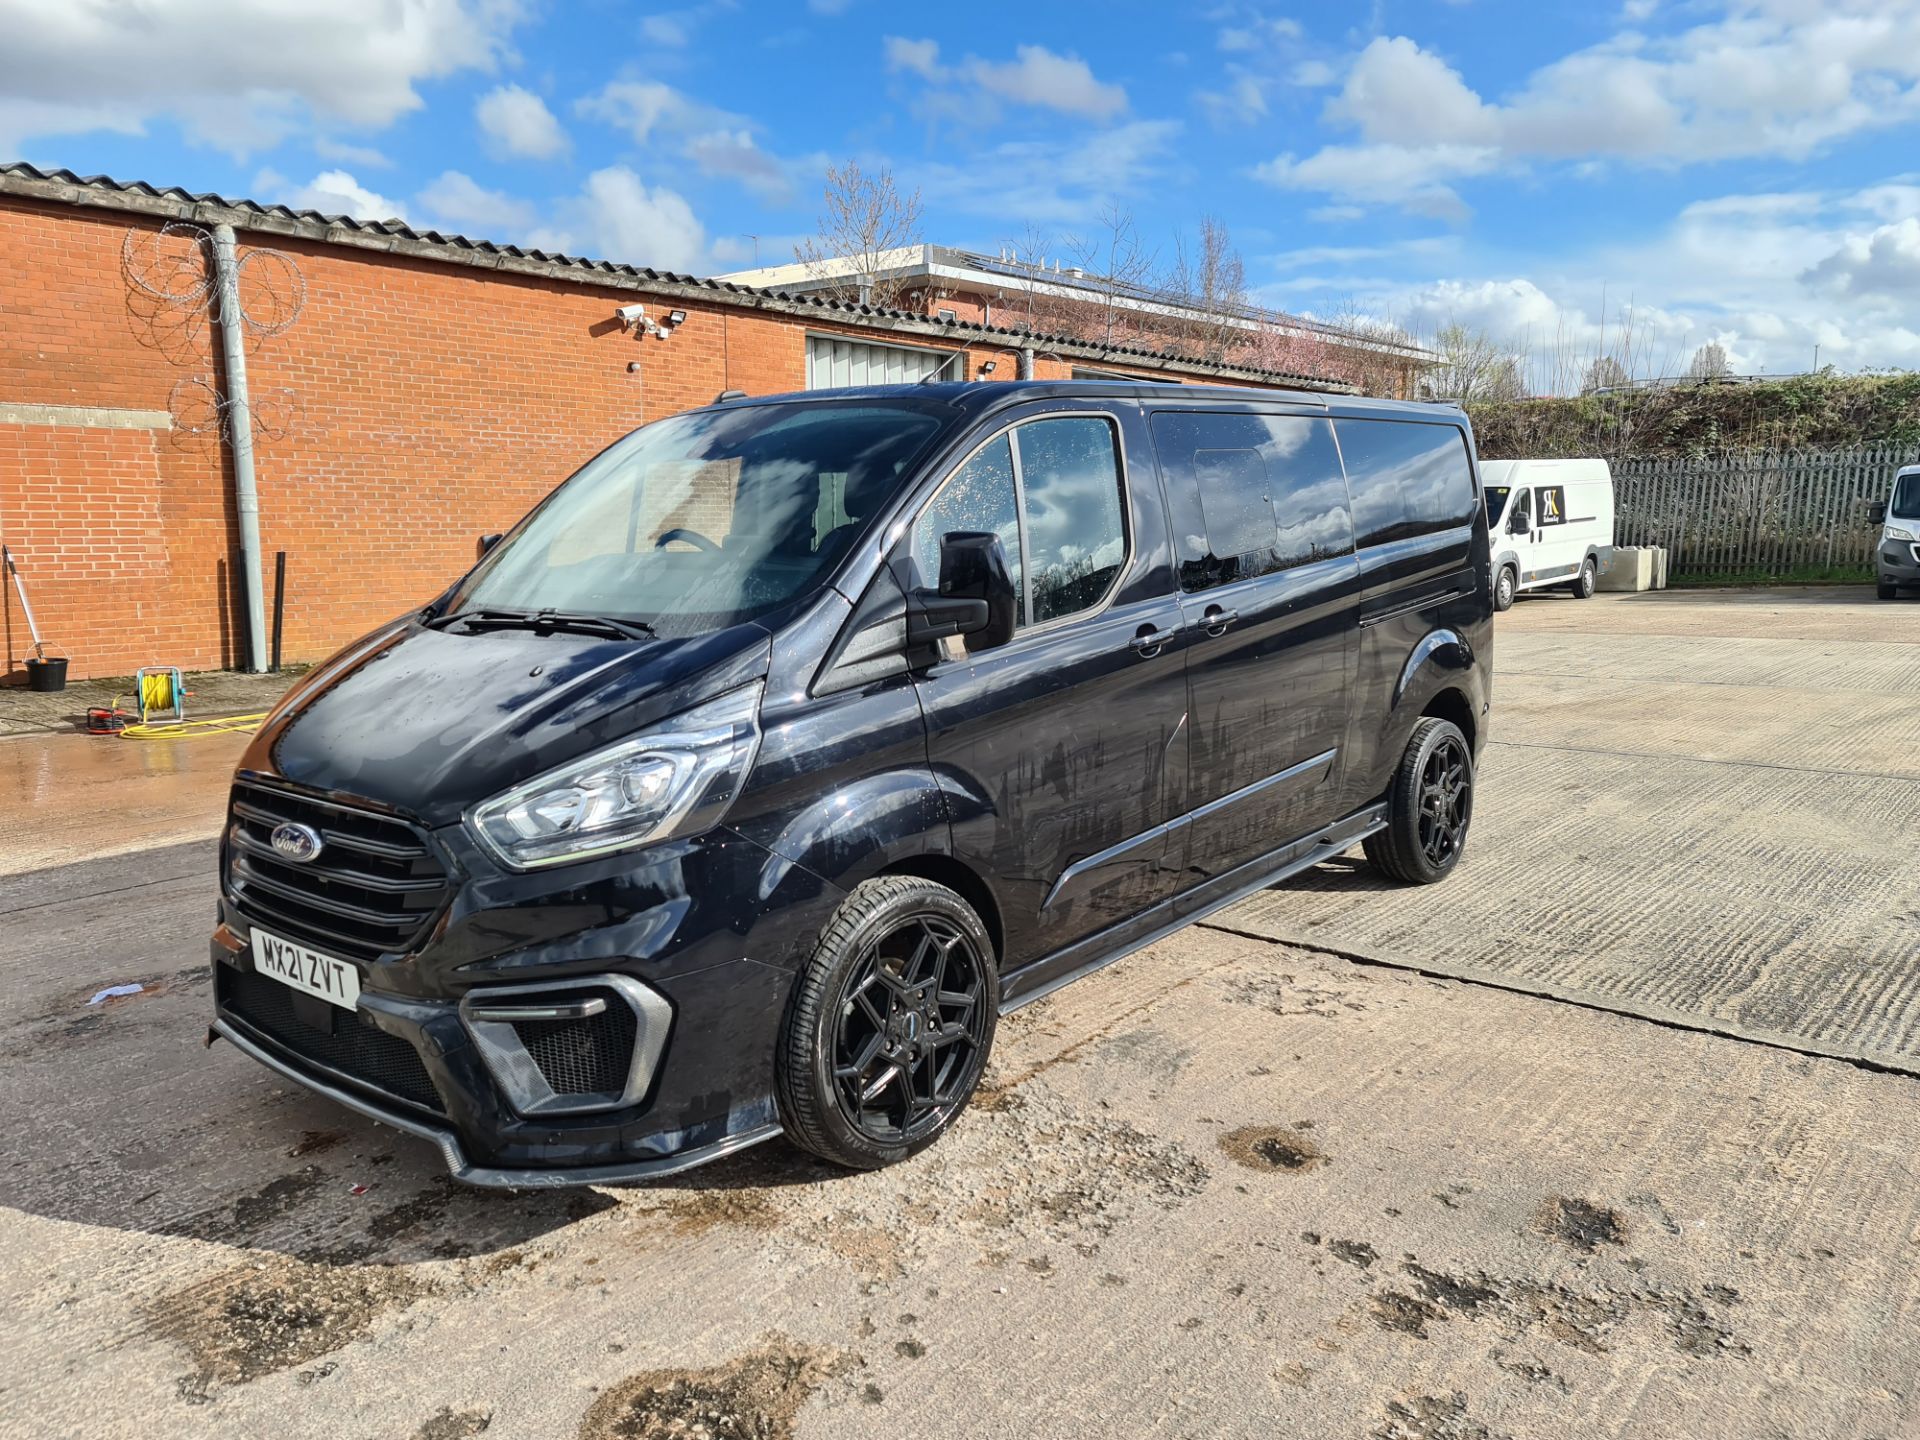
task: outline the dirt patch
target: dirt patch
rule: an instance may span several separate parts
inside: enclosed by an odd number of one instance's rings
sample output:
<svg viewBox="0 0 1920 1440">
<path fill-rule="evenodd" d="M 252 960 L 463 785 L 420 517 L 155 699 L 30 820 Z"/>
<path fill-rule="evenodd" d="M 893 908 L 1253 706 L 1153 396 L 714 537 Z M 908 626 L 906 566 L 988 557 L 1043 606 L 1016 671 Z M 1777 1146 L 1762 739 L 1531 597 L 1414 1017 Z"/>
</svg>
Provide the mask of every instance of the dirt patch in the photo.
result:
<svg viewBox="0 0 1920 1440">
<path fill-rule="evenodd" d="M 449 1406 L 442 1409 L 422 1423 L 414 1433 L 412 1440 L 467 1440 L 486 1431 L 491 1424 L 492 1412 L 480 1410 L 453 1411 Z"/>
<path fill-rule="evenodd" d="M 1408 1396 L 1387 1403 L 1385 1419 L 1371 1432 L 1375 1440 L 1499 1440 L 1498 1434 L 1469 1416 L 1467 1397 L 1459 1391 L 1440 1396 Z"/>
<path fill-rule="evenodd" d="M 663 1224 L 676 1238 L 693 1238 L 720 1228 L 739 1228 L 752 1231 L 770 1230 L 778 1225 L 780 1217 L 768 1192 L 758 1189 L 706 1189 L 675 1196 L 656 1206 L 638 1210 L 635 1217 Z"/>
<path fill-rule="evenodd" d="M 161 1228 L 159 1233 L 178 1237 L 235 1244 L 254 1240 L 258 1233 L 305 1202 L 325 1180 L 325 1173 L 318 1165 L 307 1165 L 292 1173 L 278 1176 L 226 1203 L 172 1222 Z"/>
<path fill-rule="evenodd" d="M 1441 1307 L 1429 1301 L 1397 1291 L 1384 1291 L 1371 1296 L 1370 1307 L 1373 1318 L 1381 1328 L 1406 1334 L 1422 1339 L 1428 1338 L 1427 1327 L 1430 1323 L 1441 1322 L 1449 1318 Z"/>
<path fill-rule="evenodd" d="M 203 1399 L 209 1383 L 238 1384 L 308 1363 L 368 1334 L 382 1314 L 409 1306 L 428 1288 L 404 1270 L 385 1267 L 341 1269 L 278 1258 L 217 1273 L 150 1305 L 145 1312 L 149 1331 L 186 1349 L 196 1368 L 179 1382 L 183 1397 Z"/>
<path fill-rule="evenodd" d="M 1323 983 L 1325 976 L 1311 977 L 1304 982 L 1289 974 L 1248 976 L 1226 981 L 1222 987 L 1225 997 L 1230 1003 L 1258 1008 L 1280 1017 L 1308 1016 L 1333 1019 L 1369 1008 L 1364 1002 L 1351 998 L 1348 990 Z"/>
<path fill-rule="evenodd" d="M 1219 1138 L 1219 1146 L 1236 1164 L 1258 1171 L 1299 1173 L 1309 1171 L 1329 1162 L 1329 1158 L 1310 1135 L 1298 1127 L 1248 1126 L 1227 1133 Z"/>
<path fill-rule="evenodd" d="M 1363 1270 L 1372 1266 L 1378 1259 L 1378 1252 L 1368 1243 L 1352 1240 L 1336 1239 L 1329 1242 L 1328 1249 L 1336 1258 Z"/>
<path fill-rule="evenodd" d="M 289 1158 L 299 1158 L 333 1149 L 347 1139 L 346 1133 L 338 1130 L 309 1130 L 302 1133 L 302 1138 L 285 1152 Z"/>
<path fill-rule="evenodd" d="M 1601 1244 L 1624 1246 L 1627 1238 L 1627 1223 L 1619 1212 L 1583 1199 L 1551 1196 L 1541 1207 L 1536 1216 L 1536 1223 L 1541 1232 L 1549 1237 L 1588 1253 L 1594 1253 Z"/>
<path fill-rule="evenodd" d="M 697 1370 L 658 1370 L 635 1375 L 597 1397 L 581 1423 L 579 1440 L 772 1440 L 788 1440 L 801 1407 L 822 1384 L 854 1363 L 845 1354 L 803 1347 L 776 1337 L 768 1347 L 723 1365 Z"/>
</svg>

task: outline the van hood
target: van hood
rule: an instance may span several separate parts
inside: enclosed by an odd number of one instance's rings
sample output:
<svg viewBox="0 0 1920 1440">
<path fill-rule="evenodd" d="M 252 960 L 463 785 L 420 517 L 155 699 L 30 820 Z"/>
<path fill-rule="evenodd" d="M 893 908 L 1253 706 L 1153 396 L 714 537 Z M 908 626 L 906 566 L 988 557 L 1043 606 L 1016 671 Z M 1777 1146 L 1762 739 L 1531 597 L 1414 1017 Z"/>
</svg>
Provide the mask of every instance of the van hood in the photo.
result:
<svg viewBox="0 0 1920 1440">
<path fill-rule="evenodd" d="M 455 822 L 468 807 L 564 762 L 637 733 L 640 728 L 766 675 L 771 634 L 759 624 L 744 624 L 698 636 L 642 642 L 509 630 L 473 634 L 429 629 L 411 619 L 372 633 L 321 666 L 294 689 L 263 726 L 241 763 L 241 772 L 279 778 L 338 798 L 367 800 L 436 826 Z"/>
</svg>

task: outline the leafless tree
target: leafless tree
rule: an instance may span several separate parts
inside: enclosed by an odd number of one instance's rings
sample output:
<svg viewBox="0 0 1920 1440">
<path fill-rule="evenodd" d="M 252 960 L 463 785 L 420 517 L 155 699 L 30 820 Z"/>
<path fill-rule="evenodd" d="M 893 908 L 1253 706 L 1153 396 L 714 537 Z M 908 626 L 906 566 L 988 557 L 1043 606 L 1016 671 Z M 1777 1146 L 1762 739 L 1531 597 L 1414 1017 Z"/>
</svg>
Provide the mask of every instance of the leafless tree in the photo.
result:
<svg viewBox="0 0 1920 1440">
<path fill-rule="evenodd" d="M 921 242 L 922 205 L 919 191 L 902 192 L 887 167 L 870 176 L 855 162 L 827 169 L 818 234 L 795 247 L 795 255 L 831 299 L 895 309 L 904 296 L 904 281 L 887 273 L 896 264 L 893 252 Z"/>
<path fill-rule="evenodd" d="M 1225 224 L 1211 215 L 1201 217 L 1197 239 L 1191 246 L 1183 237 L 1165 287 L 1192 312 L 1181 324 L 1185 346 L 1196 358 L 1217 363 L 1224 360 L 1245 334 L 1244 317 L 1248 303 L 1244 263 Z"/>
<path fill-rule="evenodd" d="M 1631 375 L 1624 363 L 1612 354 L 1600 354 L 1590 362 L 1581 384 L 1581 393 L 1588 394 L 1625 387 L 1631 384 Z"/>
<path fill-rule="evenodd" d="M 1689 366 L 1688 376 L 1697 379 L 1716 379 L 1730 375 L 1731 368 L 1728 355 L 1724 347 L 1717 342 L 1709 342 L 1696 349 Z"/>
<path fill-rule="evenodd" d="M 994 307 L 997 324 L 1031 334 L 1062 335 L 1080 339 L 1090 325 L 1086 307 L 1069 302 L 1060 292 L 1055 269 L 1060 248 L 1053 236 L 1029 223 L 1019 239 L 1001 246 L 1004 260 L 1016 272 L 998 292 Z"/>
<path fill-rule="evenodd" d="M 1517 358 L 1510 348 L 1498 344 L 1484 330 L 1471 330 L 1456 321 L 1442 326 L 1428 346 L 1440 359 L 1422 376 L 1421 389 L 1433 399 L 1463 402 L 1521 399 L 1526 393 Z"/>
<path fill-rule="evenodd" d="M 1145 335 L 1139 296 L 1150 287 L 1157 265 L 1157 254 L 1145 246 L 1131 212 L 1112 205 L 1101 212 L 1095 226 L 1084 235 L 1069 237 L 1063 246 L 1087 280 L 1086 320 L 1084 337 L 1109 347 L 1140 344 Z"/>
</svg>

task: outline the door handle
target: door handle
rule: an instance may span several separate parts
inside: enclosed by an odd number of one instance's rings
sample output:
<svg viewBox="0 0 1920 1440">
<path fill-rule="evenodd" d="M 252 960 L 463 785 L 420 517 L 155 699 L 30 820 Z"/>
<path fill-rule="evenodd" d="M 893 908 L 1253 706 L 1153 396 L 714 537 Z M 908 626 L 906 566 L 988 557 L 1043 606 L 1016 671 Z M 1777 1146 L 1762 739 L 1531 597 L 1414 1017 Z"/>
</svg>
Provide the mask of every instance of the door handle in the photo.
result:
<svg viewBox="0 0 1920 1440">
<path fill-rule="evenodd" d="M 1210 605 L 1201 618 L 1203 626 L 1210 637 L 1218 637 L 1233 623 L 1239 619 L 1239 612 Z"/>
<path fill-rule="evenodd" d="M 1162 630 L 1154 628 L 1150 625 L 1143 625 L 1129 643 L 1130 647 L 1144 658 L 1151 658 L 1159 653 L 1162 648 L 1178 636 L 1181 628 L 1177 626 Z"/>
</svg>

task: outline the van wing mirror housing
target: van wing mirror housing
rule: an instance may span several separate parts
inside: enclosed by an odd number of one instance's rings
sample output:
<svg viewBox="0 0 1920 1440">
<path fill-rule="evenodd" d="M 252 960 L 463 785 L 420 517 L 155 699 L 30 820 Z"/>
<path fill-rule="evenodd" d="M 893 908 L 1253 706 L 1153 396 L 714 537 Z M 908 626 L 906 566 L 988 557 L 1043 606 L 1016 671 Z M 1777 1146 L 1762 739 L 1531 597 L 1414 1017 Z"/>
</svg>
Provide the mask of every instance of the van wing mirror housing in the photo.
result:
<svg viewBox="0 0 1920 1440">
<path fill-rule="evenodd" d="M 475 552 L 476 559 L 482 558 L 503 539 L 503 532 L 493 532 L 477 536 Z"/>
<path fill-rule="evenodd" d="M 1531 529 L 1530 517 L 1525 513 L 1516 513 L 1510 518 L 1508 526 L 1509 533 L 1517 535 L 1529 533 Z"/>
<path fill-rule="evenodd" d="M 1874 525 L 1884 524 L 1888 510 L 1888 503 L 1884 501 L 1874 501 L 1868 503 L 1866 512 L 1868 523 Z"/>
<path fill-rule="evenodd" d="M 1002 645 L 1012 638 L 1018 604 L 1000 537 L 992 532 L 955 531 L 942 536 L 938 591 L 920 588 L 908 596 L 907 639 L 911 648 L 933 644 L 950 637 L 966 637 L 968 651 L 976 652 Z"/>
</svg>

